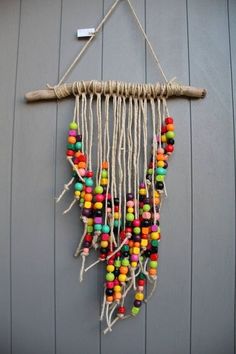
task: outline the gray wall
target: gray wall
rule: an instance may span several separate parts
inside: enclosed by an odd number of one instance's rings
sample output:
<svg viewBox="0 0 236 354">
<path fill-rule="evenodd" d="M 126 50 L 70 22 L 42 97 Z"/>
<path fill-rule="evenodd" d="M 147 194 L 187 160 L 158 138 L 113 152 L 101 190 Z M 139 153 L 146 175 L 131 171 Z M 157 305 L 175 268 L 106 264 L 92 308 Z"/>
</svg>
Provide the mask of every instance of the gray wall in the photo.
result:
<svg viewBox="0 0 236 354">
<path fill-rule="evenodd" d="M 61 213 L 71 200 L 71 194 L 67 195 L 60 205 L 55 206 L 54 198 L 71 173 L 64 157 L 66 129 L 73 112 L 73 101 L 26 104 L 23 99 L 24 92 L 42 87 L 48 82 L 54 85 L 83 44 L 73 36 L 77 28 L 95 26 L 113 0 L 0 0 L 0 166 L 0 354 L 29 354 L 119 353 L 176 354 L 234 354 L 235 295 L 235 128 L 234 121 L 236 77 L 236 0 L 132 0 L 170 79 L 177 75 L 178 81 L 208 88 L 207 99 L 191 102 L 183 99 L 171 100 L 170 110 L 176 121 L 177 143 L 167 179 L 168 197 L 162 211 L 162 239 L 160 253 L 159 283 L 157 292 L 138 318 L 122 323 L 109 336 L 103 336 L 98 319 L 100 308 L 101 269 L 91 271 L 82 285 L 78 283 L 79 263 L 71 257 L 81 231 L 81 227 L 76 208 L 65 218 Z M 68 80 L 111 79 L 139 82 L 154 82 L 161 79 L 159 74 L 124 0 L 117 10 Z"/>
</svg>

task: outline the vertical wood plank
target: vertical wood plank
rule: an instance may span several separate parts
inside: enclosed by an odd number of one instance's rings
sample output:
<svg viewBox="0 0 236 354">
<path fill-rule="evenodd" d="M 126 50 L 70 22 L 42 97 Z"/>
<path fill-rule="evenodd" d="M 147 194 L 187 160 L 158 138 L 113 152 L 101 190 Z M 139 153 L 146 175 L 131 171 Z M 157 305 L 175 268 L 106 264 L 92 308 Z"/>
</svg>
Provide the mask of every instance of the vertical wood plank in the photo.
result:
<svg viewBox="0 0 236 354">
<path fill-rule="evenodd" d="M 191 83 L 204 86 L 208 89 L 208 95 L 201 105 L 196 102 L 192 101 L 192 141 L 193 175 L 193 255 L 192 322 L 192 354 L 214 353 L 219 354 L 225 353 L 230 354 L 234 352 L 234 286 L 235 266 L 234 262 L 235 252 L 235 181 L 234 158 L 233 124 L 229 48 L 227 5 L 227 1 L 198 1 L 188 0 L 189 24 L 190 70 Z"/>
<path fill-rule="evenodd" d="M 161 213 L 161 221 L 162 239 L 160 245 L 159 271 L 157 291 L 147 305 L 147 353 L 152 354 L 156 353 L 163 354 L 189 353 L 190 341 L 189 337 L 190 329 L 189 311 L 190 307 L 191 267 L 191 167 L 190 144 L 190 117 L 189 102 L 185 99 L 170 99 L 168 103 L 170 114 L 175 118 L 176 134 L 175 151 L 169 162 L 168 175 L 166 181 L 168 196 L 164 201 Z M 186 14 L 186 4 L 185 0 L 178 1 L 178 6 L 174 0 L 162 0 L 157 2 L 153 0 L 147 0 L 146 16 L 147 20 L 147 33 L 159 58 L 167 78 L 177 77 L 177 81 L 187 84 L 189 80 L 188 73 L 187 21 Z M 164 81 L 153 58 L 147 49 L 147 82 Z M 201 101 L 197 101 L 197 105 L 201 105 Z"/>
<path fill-rule="evenodd" d="M 117 8 L 104 27 L 103 62 L 103 80 L 116 80 L 129 82 L 145 82 L 145 46 L 143 37 L 139 30 L 128 5 L 125 1 L 121 1 Z M 121 350 L 129 351 L 133 353 L 140 354 L 145 352 L 145 310 L 144 306 L 140 314 L 134 319 L 129 319 L 117 324 L 114 328 L 114 331 L 104 336 L 102 332 L 101 341 L 101 352 L 105 354 L 110 353 L 112 348 L 112 354 L 120 353 Z M 144 23 L 144 0 L 134 0 L 132 3 L 143 25 Z M 105 0 L 105 11 L 110 7 L 113 2 L 112 0 Z M 130 303 L 126 311 L 130 312 Z M 136 339 L 131 341 L 131 338 Z"/>
<path fill-rule="evenodd" d="M 20 16 L 20 1 L 1 1 L 0 6 L 0 45 L 1 49 L 0 62 L 0 81 L 5 84 L 0 86 L 0 105 L 1 109 L 0 130 L 0 143 L 1 147 L 0 154 L 0 163 L 2 167 L 0 170 L 0 196 L 0 223 L 1 227 L 0 246 L 0 283 L 1 285 L 0 296 L 0 352 L 7 354 L 11 352 L 11 278 L 10 273 L 11 269 L 10 264 L 11 230 L 10 225 L 11 213 L 10 215 L 11 189 L 11 168 L 12 146 L 11 142 L 13 137 L 14 117 L 14 107 L 15 85 L 17 57 L 18 41 L 18 35 Z"/>
<path fill-rule="evenodd" d="M 56 300 L 57 354 L 69 353 L 73 354 L 82 353 L 86 354 L 99 352 L 100 329 L 99 318 L 100 295 L 97 290 L 98 282 L 97 278 L 98 274 L 97 266 L 85 274 L 83 282 L 79 283 L 79 275 L 81 263 L 81 259 L 74 259 L 73 254 L 83 232 L 80 216 L 80 208 L 77 203 L 65 217 L 62 213 L 68 206 L 74 197 L 73 186 L 58 205 L 56 215 Z M 60 77 L 63 74 L 86 41 L 76 39 L 76 28 L 85 28 L 96 27 L 102 17 L 103 1 L 68 0 L 63 2 L 60 65 Z M 71 169 L 66 159 L 66 143 L 68 127 L 73 118 L 74 100 L 72 99 L 58 103 L 58 119 L 56 165 L 56 189 L 58 194 L 65 184 L 71 177 Z M 101 80 L 102 38 L 100 33 L 93 42 L 66 81 Z M 92 262 L 90 257 L 86 262 L 86 266 Z M 96 131 L 93 138 L 96 145 Z"/>
<path fill-rule="evenodd" d="M 234 130 L 234 145 L 236 141 L 235 139 L 236 135 L 235 116 L 236 108 L 236 75 L 236 2 L 232 0 L 228 0 L 228 14 L 230 42 L 230 50 L 231 70 L 232 92 L 233 114 L 234 114 L 233 118 Z M 234 350 L 236 350 L 236 308 L 234 308 L 234 324 L 235 322 L 234 329 Z M 236 157 L 236 144 L 234 147 L 235 155 L 234 157 Z M 234 307 L 235 307 L 236 302 L 236 298 L 234 294 L 234 302 L 235 300 Z M 236 160 L 233 165 L 236 166 Z M 236 284 L 235 287 L 233 288 L 236 288 Z"/>
<path fill-rule="evenodd" d="M 54 221 L 54 161 L 55 147 L 56 103 L 26 104 L 23 99 L 25 92 L 31 89 L 41 87 L 49 80 L 56 80 L 58 69 L 58 59 L 59 45 L 58 36 L 60 25 L 60 0 L 37 2 L 26 0 L 22 0 L 19 56 L 17 72 L 16 106 L 13 160 L 12 209 L 12 345 L 12 353 L 37 354 L 41 353 L 50 354 L 54 353 Z"/>
</svg>

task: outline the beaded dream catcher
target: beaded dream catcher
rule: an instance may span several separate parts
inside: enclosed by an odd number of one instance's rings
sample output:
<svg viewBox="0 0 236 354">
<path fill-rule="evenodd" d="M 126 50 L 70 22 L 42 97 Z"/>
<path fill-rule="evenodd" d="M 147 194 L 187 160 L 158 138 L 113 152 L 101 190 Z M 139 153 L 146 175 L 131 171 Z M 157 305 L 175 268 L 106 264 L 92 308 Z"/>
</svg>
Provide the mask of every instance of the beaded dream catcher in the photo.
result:
<svg viewBox="0 0 236 354">
<path fill-rule="evenodd" d="M 80 281 L 84 279 L 84 274 L 99 263 L 103 263 L 106 270 L 104 282 L 104 293 L 100 319 L 106 321 L 105 333 L 112 330 L 113 325 L 118 321 L 139 314 L 142 303 L 151 297 L 157 285 L 158 267 L 158 250 L 161 237 L 160 222 L 160 213 L 163 200 L 166 194 L 165 177 L 167 173 L 170 157 L 174 150 L 175 136 L 174 120 L 168 112 L 167 99 L 171 96 L 204 97 L 207 92 L 203 89 L 180 85 L 172 80 L 168 81 L 153 49 L 131 3 L 127 0 L 129 6 L 164 78 L 164 84 L 135 84 L 113 81 L 102 82 L 94 81 L 80 81 L 69 84 L 62 83 L 113 11 L 120 0 L 116 0 L 97 28 L 94 35 L 89 39 L 57 85 L 47 89 L 27 93 L 26 98 L 28 102 L 47 99 L 61 99 L 71 95 L 75 97 L 74 115 L 68 129 L 66 158 L 71 168 L 71 178 L 57 199 L 57 203 L 69 189 L 73 189 L 74 197 L 64 214 L 68 213 L 74 206 L 79 207 L 84 230 L 79 239 L 79 243 L 74 253 L 74 257 L 81 257 Z M 130 295 L 134 300 L 128 314 L 126 307 L 126 299 Z M 97 259 L 93 264 L 89 259 L 89 255 L 95 252 Z M 152 290 L 147 295 L 145 289 L 149 282 Z M 93 146 L 96 139 L 97 145 Z"/>
</svg>

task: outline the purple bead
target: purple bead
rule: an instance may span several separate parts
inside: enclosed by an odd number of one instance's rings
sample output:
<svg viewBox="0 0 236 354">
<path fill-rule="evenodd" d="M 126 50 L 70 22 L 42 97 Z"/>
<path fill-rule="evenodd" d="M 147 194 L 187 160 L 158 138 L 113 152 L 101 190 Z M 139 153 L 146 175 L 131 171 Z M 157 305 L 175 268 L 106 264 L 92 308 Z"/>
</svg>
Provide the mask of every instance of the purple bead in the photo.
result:
<svg viewBox="0 0 236 354">
<path fill-rule="evenodd" d="M 68 132 L 69 136 L 73 136 L 76 137 L 77 133 L 77 131 L 75 130 L 69 130 L 69 134 Z"/>
<path fill-rule="evenodd" d="M 141 236 L 139 235 L 134 235 L 133 238 L 134 242 L 140 242 L 141 240 Z"/>
<path fill-rule="evenodd" d="M 134 306 L 137 307 L 141 307 L 142 303 L 141 301 L 137 300 L 134 301 Z"/>
<path fill-rule="evenodd" d="M 83 248 L 89 248 L 91 244 L 89 243 L 91 242 L 85 241 L 83 243 Z"/>
<path fill-rule="evenodd" d="M 132 193 L 127 193 L 127 200 L 133 200 L 134 197 Z"/>
<path fill-rule="evenodd" d="M 143 182 L 140 183 L 140 188 L 145 188 L 145 183 Z"/>
<path fill-rule="evenodd" d="M 82 214 L 84 216 L 89 217 L 90 215 L 90 209 L 84 208 L 83 207 Z"/>
<path fill-rule="evenodd" d="M 82 140 L 82 135 L 77 135 L 77 137 L 76 138 L 78 142 L 81 142 Z"/>
<path fill-rule="evenodd" d="M 94 223 L 97 224 L 102 224 L 102 217 L 95 217 L 94 219 Z"/>
</svg>

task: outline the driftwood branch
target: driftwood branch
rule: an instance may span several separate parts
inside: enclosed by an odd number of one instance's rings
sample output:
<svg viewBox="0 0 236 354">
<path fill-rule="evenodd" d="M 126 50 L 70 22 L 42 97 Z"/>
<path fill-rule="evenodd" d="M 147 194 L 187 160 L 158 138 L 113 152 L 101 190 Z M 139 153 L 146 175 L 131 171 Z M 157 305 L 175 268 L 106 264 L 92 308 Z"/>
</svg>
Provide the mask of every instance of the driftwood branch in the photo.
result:
<svg viewBox="0 0 236 354">
<path fill-rule="evenodd" d="M 27 102 L 46 100 L 61 99 L 70 96 L 84 93 L 88 94 L 92 93 L 97 94 L 99 93 L 103 95 L 109 94 L 113 94 L 125 96 L 139 97 L 150 99 L 151 98 L 157 99 L 155 98 L 162 96 L 169 97 L 176 96 L 180 97 L 181 96 L 192 98 L 204 98 L 206 94 L 206 90 L 203 88 L 198 88 L 190 86 L 183 86 L 175 82 L 170 82 L 166 84 L 137 84 L 125 83 L 114 81 L 78 81 L 80 82 L 69 83 L 58 86 L 51 87 L 47 89 L 32 91 L 25 94 L 25 98 Z"/>
</svg>

